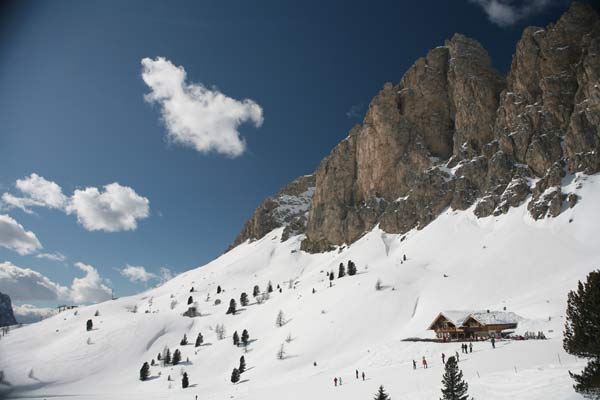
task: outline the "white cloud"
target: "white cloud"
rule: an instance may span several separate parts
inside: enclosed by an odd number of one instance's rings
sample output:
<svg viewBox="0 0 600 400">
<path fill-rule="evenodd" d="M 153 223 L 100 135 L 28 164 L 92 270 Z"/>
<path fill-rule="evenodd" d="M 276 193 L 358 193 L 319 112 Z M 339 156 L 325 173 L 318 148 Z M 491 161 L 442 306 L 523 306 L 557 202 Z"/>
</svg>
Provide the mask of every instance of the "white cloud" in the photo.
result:
<svg viewBox="0 0 600 400">
<path fill-rule="evenodd" d="M 83 278 L 74 278 L 71 287 L 64 286 L 54 282 L 40 273 L 31 269 L 18 267 L 9 262 L 1 262 L 0 267 L 0 288 L 15 301 L 71 301 L 77 303 L 89 303 L 98 302 L 110 299 L 112 295 L 111 289 L 107 285 L 107 281 L 101 278 L 98 272 L 94 267 L 79 262 L 74 265 L 86 273 Z"/>
<path fill-rule="evenodd" d="M 540 12 L 557 1 L 553 0 L 526 0 L 518 2 L 511 0 L 468 0 L 481 6 L 487 15 L 491 22 L 503 27 L 513 25 L 519 21 Z"/>
<path fill-rule="evenodd" d="M 200 83 L 186 83 L 186 72 L 183 67 L 175 65 L 161 56 L 155 59 L 145 58 L 141 60 L 142 68 L 142 78 L 151 90 L 145 97 L 146 101 L 159 104 L 163 120 L 168 132 L 168 139 L 175 143 L 191 147 L 202 153 L 213 151 L 233 157 L 241 155 L 245 150 L 246 145 L 238 130 L 239 125 L 247 121 L 253 122 L 256 127 L 261 126 L 263 121 L 263 112 L 261 107 L 251 99 L 237 100 L 227 96 L 215 89 L 209 89 Z"/>
<path fill-rule="evenodd" d="M 2 199 L 5 205 L 10 208 L 14 207 L 19 208 L 28 213 L 32 213 L 30 207 L 37 206 L 58 209 L 63 209 L 67 202 L 68 198 L 62 193 L 62 189 L 59 185 L 40 176 L 33 172 L 30 176 L 17 180 L 15 186 L 22 193 L 23 197 L 18 197 L 8 193 L 2 194 Z"/>
<path fill-rule="evenodd" d="M 69 297 L 69 289 L 54 282 L 45 276 L 36 271 L 26 268 L 21 268 L 16 266 L 9 262 L 2 262 L 0 265 L 0 287 L 3 293 L 8 294 L 13 301 L 53 301 L 65 299 Z"/>
<path fill-rule="evenodd" d="M 22 255 L 30 254 L 42 248 L 41 244 L 34 233 L 30 231 L 26 231 L 19 223 L 8 215 L 2 214 L 0 217 L 0 246 L 17 252 Z"/>
<path fill-rule="evenodd" d="M 111 232 L 137 229 L 137 220 L 147 218 L 149 214 L 149 200 L 137 194 L 132 188 L 115 183 L 104 186 L 104 192 L 94 187 L 89 187 L 82 190 L 76 189 L 67 208 L 67 213 L 74 213 L 77 217 L 79 223 L 83 225 L 85 229 L 92 231 L 100 230 Z"/>
<path fill-rule="evenodd" d="M 127 278 L 132 282 L 141 282 L 146 283 L 153 279 L 157 279 L 158 277 L 156 274 L 149 272 L 142 266 L 137 266 L 127 265 L 120 270 L 121 275 Z"/>
<path fill-rule="evenodd" d="M 62 189 L 59 185 L 33 173 L 28 177 L 17 180 L 15 187 L 21 191 L 23 196 L 19 197 L 9 193 L 4 193 L 1 198 L 3 208 L 19 208 L 28 213 L 32 212 L 30 207 L 41 207 L 57 209 L 69 214 L 75 214 L 79 223 L 86 229 L 92 231 L 100 230 L 110 232 L 136 229 L 138 220 L 149 217 L 149 200 L 138 194 L 131 188 L 115 182 L 104 186 L 103 190 L 95 187 L 90 187 L 75 190 L 72 196 L 68 197 L 63 194 Z"/>
<path fill-rule="evenodd" d="M 13 305 L 14 314 L 18 323 L 28 324 L 37 322 L 41 320 L 52 316 L 56 314 L 57 310 L 55 308 L 39 307 L 34 306 L 29 304 L 24 304 L 19 306 Z"/>
<path fill-rule="evenodd" d="M 105 280 L 102 279 L 96 269 L 90 265 L 79 262 L 77 262 L 73 265 L 85 272 L 85 276 L 82 278 L 74 278 L 71 288 L 70 298 L 73 302 L 77 303 L 98 302 L 108 300 L 112 298 L 112 290 L 105 284 Z"/>
<path fill-rule="evenodd" d="M 41 259 L 47 259 L 53 261 L 62 262 L 66 261 L 67 257 L 63 254 L 59 252 L 55 252 L 53 253 L 39 253 L 34 257 Z"/>
</svg>

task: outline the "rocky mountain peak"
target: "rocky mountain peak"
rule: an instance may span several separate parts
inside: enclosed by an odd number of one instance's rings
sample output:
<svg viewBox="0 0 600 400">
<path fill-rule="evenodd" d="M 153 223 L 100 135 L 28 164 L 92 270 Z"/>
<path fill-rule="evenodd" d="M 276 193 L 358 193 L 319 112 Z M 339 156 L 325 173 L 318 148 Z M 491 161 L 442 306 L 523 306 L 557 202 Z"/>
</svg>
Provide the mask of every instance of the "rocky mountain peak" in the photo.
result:
<svg viewBox="0 0 600 400">
<path fill-rule="evenodd" d="M 556 23 L 545 28 L 527 27 L 517 44 L 510 71 L 505 77 L 494 68 L 488 53 L 478 41 L 458 33 L 415 62 L 397 84 L 386 83 L 371 101 L 362 123 L 352 128 L 348 136 L 323 159 L 312 178 L 310 206 L 290 219 L 277 217 L 281 193 L 265 201 L 246 224 L 235 245 L 249 238 L 261 237 L 276 226 L 296 226 L 290 233 L 307 233 L 301 249 L 311 252 L 327 251 L 335 246 L 353 242 L 377 225 L 388 233 L 401 233 L 426 226 L 448 207 L 457 210 L 471 209 L 479 217 L 502 214 L 526 201 L 534 219 L 558 215 L 564 208 L 574 206 L 578 200 L 574 194 L 562 193 L 565 174 L 578 172 L 593 173 L 600 171 L 600 26 L 599 17 L 589 5 L 574 3 Z"/>
</svg>

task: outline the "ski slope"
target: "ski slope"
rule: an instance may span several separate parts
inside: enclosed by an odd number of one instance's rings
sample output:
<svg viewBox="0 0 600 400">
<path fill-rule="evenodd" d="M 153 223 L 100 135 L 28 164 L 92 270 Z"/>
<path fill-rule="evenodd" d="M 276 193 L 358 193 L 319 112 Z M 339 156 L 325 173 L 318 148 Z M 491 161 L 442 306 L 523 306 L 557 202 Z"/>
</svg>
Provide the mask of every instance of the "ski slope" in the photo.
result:
<svg viewBox="0 0 600 400">
<path fill-rule="evenodd" d="M 8 396 L 22 398 L 109 399 L 225 399 L 369 399 L 382 383 L 393 399 L 439 399 L 443 368 L 440 357 L 443 351 L 448 356 L 461 349 L 458 343 L 402 342 L 402 338 L 434 336 L 426 328 L 441 310 L 508 309 L 524 318 L 517 331 L 544 331 L 549 341 L 499 341 L 493 350 L 489 342 L 474 342 L 474 353 L 462 356 L 460 364 L 474 399 L 581 399 L 573 390 L 568 370 L 580 370 L 585 363 L 562 351 L 562 333 L 567 292 L 590 271 L 600 266 L 598 239 L 600 235 L 600 176 L 577 175 L 565 179 L 565 191 L 575 191 L 581 198 L 576 207 L 564 211 L 559 217 L 533 221 L 524 205 L 510 210 L 507 215 L 477 219 L 471 211 L 447 211 L 427 227 L 403 236 L 387 234 L 376 228 L 355 243 L 328 253 L 312 255 L 299 251 L 301 236 L 280 243 L 281 229 L 275 230 L 260 240 L 238 246 L 205 266 L 183 273 L 163 285 L 140 294 L 66 312 L 16 330 L 0 340 L 0 366 L 14 390 Z M 156 357 L 165 345 L 182 351 L 184 363 L 174 367 L 152 366 L 150 381 L 142 382 L 138 380 L 141 364 Z M 351 258 L 357 266 L 359 274 L 334 280 L 331 288 L 326 274 Z M 251 296 L 255 283 L 264 291 L 269 281 L 282 286 L 282 294 L 276 290 L 265 303 L 257 304 Z M 247 353 L 232 344 L 231 335 L 248 328 L 251 340 Z M 230 382 L 231 371 L 244 353 L 248 369 L 236 386 Z M 182 317 L 190 294 L 203 315 L 195 318 Z M 217 340 L 214 325 L 224 323 L 227 333 L 225 340 Z M 225 315 L 231 297 L 237 300 L 239 312 L 234 315 Z M 282 327 L 274 326 L 279 309 L 283 311 L 288 322 Z M 184 369 L 189 375 L 191 388 L 181 389 L 181 374 Z M 248 292 L 251 304 L 242 308 L 238 302 L 242 291 Z M 205 344 L 197 349 L 193 344 L 199 331 L 203 334 Z M 286 359 L 277 360 L 276 353 L 285 342 Z M 366 372 L 366 381 L 354 379 L 355 369 Z M 428 370 L 421 369 L 420 360 L 424 356 L 430 361 Z M 95 330 L 86 333 L 85 324 L 91 317 Z M 341 387 L 332 386 L 335 375 L 344 379 Z M 185 346 L 178 345 L 185 332 L 191 344 Z M 374 289 L 379 278 L 385 287 L 380 292 Z M 415 372 L 412 367 L 413 358 L 420 364 Z M 219 296 L 215 292 L 219 284 L 224 290 Z"/>
</svg>

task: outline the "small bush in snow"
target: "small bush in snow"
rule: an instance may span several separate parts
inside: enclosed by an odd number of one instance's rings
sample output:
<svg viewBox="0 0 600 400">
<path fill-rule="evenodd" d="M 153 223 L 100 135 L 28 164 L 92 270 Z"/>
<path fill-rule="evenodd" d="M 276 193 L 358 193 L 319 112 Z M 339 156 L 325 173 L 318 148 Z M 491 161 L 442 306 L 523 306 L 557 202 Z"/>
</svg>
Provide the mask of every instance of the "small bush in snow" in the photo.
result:
<svg viewBox="0 0 600 400">
<path fill-rule="evenodd" d="M 226 331 L 224 325 L 222 324 L 217 324 L 215 327 L 215 331 L 218 340 L 221 340 L 225 338 Z"/>
</svg>

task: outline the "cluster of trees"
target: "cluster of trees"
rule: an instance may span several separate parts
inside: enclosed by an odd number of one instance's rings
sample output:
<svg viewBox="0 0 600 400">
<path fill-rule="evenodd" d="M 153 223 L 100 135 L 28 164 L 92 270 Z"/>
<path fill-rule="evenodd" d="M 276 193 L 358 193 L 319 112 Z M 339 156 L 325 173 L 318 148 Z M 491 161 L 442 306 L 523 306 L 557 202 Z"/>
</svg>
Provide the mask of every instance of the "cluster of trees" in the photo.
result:
<svg viewBox="0 0 600 400">
<path fill-rule="evenodd" d="M 246 366 L 245 357 L 242 355 L 239 362 L 239 367 L 237 368 L 233 368 L 231 376 L 231 382 L 235 384 L 239 381 L 242 373 L 246 371 Z"/>
<path fill-rule="evenodd" d="M 352 276 L 356 275 L 357 271 L 356 266 L 353 261 L 350 260 L 349 259 L 347 269 L 343 262 L 339 264 L 338 273 L 337 278 L 341 278 L 347 276 L 345 275 Z M 328 275 L 330 281 L 334 280 L 335 276 L 334 271 L 330 271 Z"/>
<path fill-rule="evenodd" d="M 241 336 L 241 340 L 240 337 L 237 331 L 234 332 L 233 337 L 233 344 L 238 347 L 242 345 L 245 347 L 247 347 L 249 343 L 249 334 L 247 330 L 248 329 L 244 329 Z"/>
</svg>

